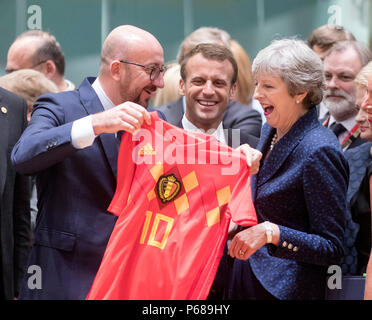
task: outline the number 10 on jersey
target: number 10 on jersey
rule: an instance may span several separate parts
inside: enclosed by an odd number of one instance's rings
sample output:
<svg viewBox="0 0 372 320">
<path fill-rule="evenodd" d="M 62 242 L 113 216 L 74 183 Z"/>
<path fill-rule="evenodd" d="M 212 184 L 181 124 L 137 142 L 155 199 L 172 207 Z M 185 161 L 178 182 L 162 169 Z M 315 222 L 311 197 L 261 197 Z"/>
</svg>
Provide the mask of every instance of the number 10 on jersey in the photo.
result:
<svg viewBox="0 0 372 320">
<path fill-rule="evenodd" d="M 149 245 L 157 247 L 163 250 L 165 246 L 167 241 L 175 219 L 156 212 L 155 216 L 147 243 Z M 150 226 L 152 219 L 153 212 L 147 210 L 145 220 L 140 240 L 140 244 L 145 244 L 145 240 L 147 236 Z M 164 234 L 161 241 L 155 240 L 159 226 L 160 221 L 167 223 Z"/>
</svg>

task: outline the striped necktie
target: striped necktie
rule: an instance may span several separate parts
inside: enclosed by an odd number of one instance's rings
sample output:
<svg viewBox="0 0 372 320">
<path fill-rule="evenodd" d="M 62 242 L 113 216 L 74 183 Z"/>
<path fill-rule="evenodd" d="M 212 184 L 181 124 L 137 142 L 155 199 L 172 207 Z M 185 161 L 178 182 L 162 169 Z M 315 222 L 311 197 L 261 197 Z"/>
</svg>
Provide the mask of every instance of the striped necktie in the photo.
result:
<svg viewBox="0 0 372 320">
<path fill-rule="evenodd" d="M 330 130 L 333 131 L 333 132 L 337 137 L 344 132 L 348 130 L 340 123 L 334 123 L 330 126 Z"/>
</svg>

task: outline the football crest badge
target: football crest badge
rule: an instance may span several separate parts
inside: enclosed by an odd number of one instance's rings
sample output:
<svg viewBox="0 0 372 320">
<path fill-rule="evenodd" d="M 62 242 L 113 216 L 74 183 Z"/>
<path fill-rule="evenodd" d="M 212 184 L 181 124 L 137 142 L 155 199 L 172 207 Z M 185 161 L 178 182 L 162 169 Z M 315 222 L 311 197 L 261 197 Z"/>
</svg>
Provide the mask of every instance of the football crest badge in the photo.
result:
<svg viewBox="0 0 372 320">
<path fill-rule="evenodd" d="M 164 175 L 160 177 L 157 183 L 156 190 L 157 188 L 157 193 L 162 203 L 167 203 L 171 201 L 178 195 L 181 190 L 181 183 L 174 174 L 170 174 L 168 175 Z"/>
</svg>

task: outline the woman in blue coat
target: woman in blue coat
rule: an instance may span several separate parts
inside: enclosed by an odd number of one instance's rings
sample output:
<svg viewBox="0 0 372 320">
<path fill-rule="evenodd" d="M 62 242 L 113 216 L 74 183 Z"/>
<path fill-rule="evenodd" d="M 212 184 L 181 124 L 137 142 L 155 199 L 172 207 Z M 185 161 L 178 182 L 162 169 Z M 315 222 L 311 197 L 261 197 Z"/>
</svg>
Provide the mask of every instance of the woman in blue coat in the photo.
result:
<svg viewBox="0 0 372 320">
<path fill-rule="evenodd" d="M 277 40 L 261 51 L 253 62 L 253 71 L 256 81 L 254 98 L 259 101 L 264 111 L 267 122 L 263 127 L 258 148 L 263 154 L 259 173 L 252 177 L 253 198 L 259 221 L 258 225 L 244 230 L 235 235 L 229 246 L 229 253 L 234 259 L 227 295 L 228 299 L 324 299 L 327 271 L 329 266 L 339 264 L 344 251 L 342 246 L 345 226 L 346 194 L 348 182 L 348 166 L 335 135 L 319 123 L 315 106 L 321 102 L 323 94 L 324 80 L 321 60 L 302 40 Z"/>
</svg>

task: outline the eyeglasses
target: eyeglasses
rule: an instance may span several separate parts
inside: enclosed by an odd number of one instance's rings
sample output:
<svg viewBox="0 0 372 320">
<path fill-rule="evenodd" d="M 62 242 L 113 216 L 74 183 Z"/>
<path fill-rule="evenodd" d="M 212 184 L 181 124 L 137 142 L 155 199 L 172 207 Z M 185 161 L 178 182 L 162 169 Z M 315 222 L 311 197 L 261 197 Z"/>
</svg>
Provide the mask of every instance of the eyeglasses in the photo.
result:
<svg viewBox="0 0 372 320">
<path fill-rule="evenodd" d="M 49 59 L 45 60 L 43 60 L 35 64 L 30 67 L 27 67 L 27 69 L 33 69 L 38 66 L 48 61 Z M 5 70 L 7 74 L 23 69 L 23 68 L 19 69 L 7 69 Z"/>
<path fill-rule="evenodd" d="M 31 69 L 36 67 L 48 61 L 49 59 L 45 60 L 43 60 L 32 66 Z"/>
<path fill-rule="evenodd" d="M 150 72 L 150 79 L 151 81 L 155 81 L 162 72 L 164 74 L 167 69 L 164 65 L 160 67 L 154 66 L 146 66 L 139 64 L 131 62 L 120 60 L 118 60 L 122 63 L 134 65 L 141 67 Z"/>
</svg>

